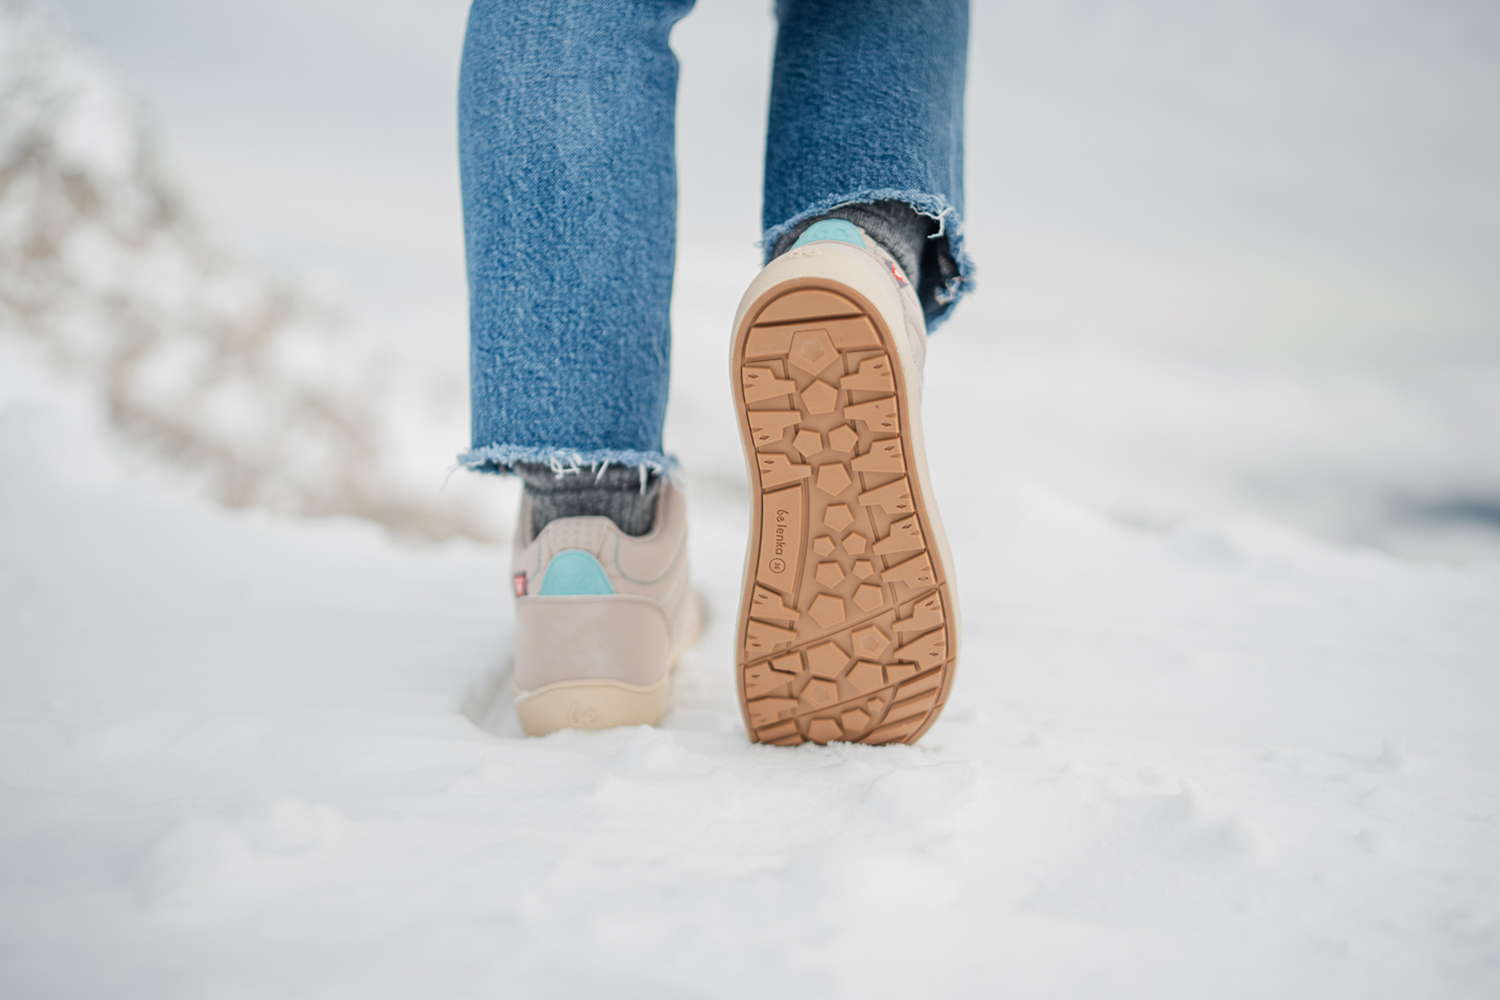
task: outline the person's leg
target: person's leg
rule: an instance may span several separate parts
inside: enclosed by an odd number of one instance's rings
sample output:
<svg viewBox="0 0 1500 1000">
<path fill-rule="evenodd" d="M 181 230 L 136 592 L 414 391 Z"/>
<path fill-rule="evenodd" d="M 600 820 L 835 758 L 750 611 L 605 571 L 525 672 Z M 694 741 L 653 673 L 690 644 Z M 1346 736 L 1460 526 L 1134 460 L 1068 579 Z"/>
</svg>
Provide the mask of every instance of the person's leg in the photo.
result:
<svg viewBox="0 0 1500 1000">
<path fill-rule="evenodd" d="M 963 108 L 968 28 L 968 0 L 777 0 L 779 23 L 768 128 L 763 215 L 767 261 L 787 251 L 810 225 L 822 218 L 841 218 L 860 226 L 895 257 L 917 288 L 929 328 L 941 322 L 972 283 L 971 266 L 963 246 Z"/>
<path fill-rule="evenodd" d="M 692 7 L 692 0 L 474 0 L 464 49 L 460 95 L 461 162 L 471 301 L 472 448 L 460 460 L 481 472 L 515 471 L 526 483 L 511 563 L 516 600 L 512 690 L 522 727 L 529 733 L 657 722 L 668 700 L 671 667 L 697 633 L 698 607 L 688 582 L 684 497 L 664 475 L 670 463 L 660 440 L 668 387 L 669 315 L 675 226 L 674 113 L 677 67 L 667 42 L 671 26 Z"/>
<path fill-rule="evenodd" d="M 540 526 L 552 517 L 591 513 L 613 516 L 632 534 L 649 527 L 656 477 L 669 464 L 660 440 L 668 387 L 669 321 L 675 226 L 674 114 L 678 64 L 668 46 L 669 29 L 692 7 L 692 0 L 476 0 L 471 9 L 460 77 L 460 148 L 471 306 L 472 447 L 460 461 L 481 471 L 517 471 L 527 480 Z M 585 470 L 558 479 L 559 470 Z"/>
</svg>

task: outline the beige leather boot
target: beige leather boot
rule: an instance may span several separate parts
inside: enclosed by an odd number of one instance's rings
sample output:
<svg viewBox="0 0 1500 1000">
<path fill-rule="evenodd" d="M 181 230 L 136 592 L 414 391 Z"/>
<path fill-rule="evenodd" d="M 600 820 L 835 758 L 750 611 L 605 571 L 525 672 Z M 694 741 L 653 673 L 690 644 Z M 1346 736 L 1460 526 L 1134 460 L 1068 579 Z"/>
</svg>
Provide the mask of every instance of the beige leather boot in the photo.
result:
<svg viewBox="0 0 1500 1000">
<path fill-rule="evenodd" d="M 575 517 L 552 520 L 533 536 L 531 503 L 523 499 L 513 558 L 513 581 L 517 598 L 513 693 L 521 725 L 528 735 L 541 735 L 563 728 L 598 729 L 622 725 L 655 724 L 661 719 L 669 695 L 671 669 L 699 632 L 700 608 L 689 584 L 686 548 L 687 524 L 683 495 L 669 479 L 661 488 L 653 531 L 637 538 L 624 534 L 608 517 Z"/>
<path fill-rule="evenodd" d="M 731 365 L 737 410 L 752 486 L 752 520 L 736 646 L 742 708 L 753 740 L 781 744 L 843 740 L 873 743 L 914 742 L 932 725 L 950 692 L 958 650 L 959 618 L 953 591 L 952 560 L 929 483 L 920 420 L 921 369 L 925 353 L 925 324 L 916 294 L 892 257 L 850 223 L 828 219 L 809 228 L 791 251 L 771 262 L 747 289 L 735 320 Z"/>
</svg>

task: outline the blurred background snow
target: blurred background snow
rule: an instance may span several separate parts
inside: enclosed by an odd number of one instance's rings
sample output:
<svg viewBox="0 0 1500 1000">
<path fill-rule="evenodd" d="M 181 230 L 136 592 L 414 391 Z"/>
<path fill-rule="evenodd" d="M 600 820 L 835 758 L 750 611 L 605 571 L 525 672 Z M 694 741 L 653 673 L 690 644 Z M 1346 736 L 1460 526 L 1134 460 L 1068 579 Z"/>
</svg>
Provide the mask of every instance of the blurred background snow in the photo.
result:
<svg viewBox="0 0 1500 1000">
<path fill-rule="evenodd" d="M 1417 557 L 1468 560 L 1500 553 L 1500 139 L 1500 7 L 1462 2 L 1151 2 L 1122 6 L 1098 2 L 976 2 L 970 69 L 967 229 L 981 269 L 979 287 L 934 350 L 933 384 L 982 369 L 994 420 L 938 423 L 961 452 L 1009 469 L 1137 525 L 1166 526 L 1199 514 L 1265 517 L 1338 542 L 1372 544 Z M 195 446 L 149 420 L 116 413 L 116 424 L 195 469 L 221 499 L 308 512 L 351 511 L 423 537 L 504 535 L 509 487 L 446 474 L 467 430 L 465 297 L 453 94 L 467 5 L 463 0 L 46 1 L 39 5 L 88 49 L 53 39 L 54 58 L 90 66 L 94 122 L 103 135 L 142 133 L 154 165 L 146 178 L 222 262 L 196 268 L 238 268 L 240 324 L 282 308 L 280 340 L 305 355 L 302 369 L 220 387 L 223 429 Z M 757 262 L 759 183 L 773 19 L 768 4 L 705 0 L 673 35 L 682 66 L 679 124 L 681 237 L 675 310 L 678 371 L 717 370 L 728 316 Z M 667 442 L 703 480 L 740 477 L 727 405 L 680 377 Z M 206 411 L 204 376 L 163 348 L 153 381 L 141 373 L 135 398 Z M 157 304 L 185 342 L 205 335 L 182 315 L 204 303 Z M 250 419 L 254 392 L 283 396 Z M 312 428 L 293 415 L 319 409 L 334 413 Z M 103 145 L 86 170 L 114 171 Z M 6 333 L 35 323 L 12 312 Z M 14 210 L 0 239 L 16 240 Z"/>
</svg>

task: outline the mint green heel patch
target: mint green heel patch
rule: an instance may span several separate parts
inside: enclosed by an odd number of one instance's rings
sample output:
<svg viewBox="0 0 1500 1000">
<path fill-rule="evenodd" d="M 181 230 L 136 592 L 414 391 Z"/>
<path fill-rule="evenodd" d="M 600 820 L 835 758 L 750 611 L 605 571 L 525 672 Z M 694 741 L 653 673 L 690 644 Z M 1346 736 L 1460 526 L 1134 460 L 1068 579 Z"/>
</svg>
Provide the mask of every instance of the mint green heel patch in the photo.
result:
<svg viewBox="0 0 1500 1000">
<path fill-rule="evenodd" d="M 582 550 L 570 549 L 556 554 L 547 566 L 539 596 L 562 596 L 609 595 L 615 592 L 602 566 L 593 555 Z"/>
<path fill-rule="evenodd" d="M 814 223 L 806 229 L 793 245 L 792 249 L 814 241 L 832 240 L 844 242 L 865 249 L 865 243 L 857 227 L 847 221 L 834 219 L 826 219 Z"/>
</svg>

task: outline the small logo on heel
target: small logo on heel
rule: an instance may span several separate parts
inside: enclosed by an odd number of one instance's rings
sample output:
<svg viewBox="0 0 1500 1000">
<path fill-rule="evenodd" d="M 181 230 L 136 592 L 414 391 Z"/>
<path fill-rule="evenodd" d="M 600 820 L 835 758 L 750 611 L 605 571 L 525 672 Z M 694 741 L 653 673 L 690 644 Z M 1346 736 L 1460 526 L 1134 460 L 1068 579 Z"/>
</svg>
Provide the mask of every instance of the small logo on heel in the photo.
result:
<svg viewBox="0 0 1500 1000">
<path fill-rule="evenodd" d="M 595 708 L 586 705 L 579 700 L 574 700 L 570 706 L 568 714 L 569 726 L 573 728 L 596 728 L 600 720 L 599 712 Z"/>
</svg>

